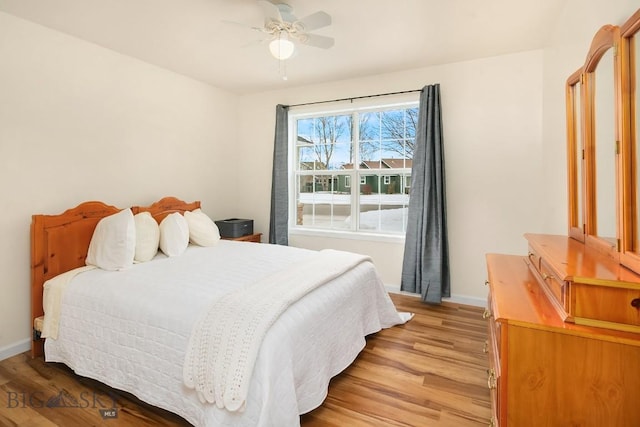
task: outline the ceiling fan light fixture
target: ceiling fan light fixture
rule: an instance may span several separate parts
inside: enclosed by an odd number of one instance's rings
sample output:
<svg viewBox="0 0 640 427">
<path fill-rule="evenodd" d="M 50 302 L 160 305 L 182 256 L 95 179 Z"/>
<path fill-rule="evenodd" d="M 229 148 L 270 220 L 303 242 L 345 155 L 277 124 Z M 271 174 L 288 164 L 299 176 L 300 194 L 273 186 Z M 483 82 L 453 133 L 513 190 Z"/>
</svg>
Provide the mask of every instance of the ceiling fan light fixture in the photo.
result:
<svg viewBox="0 0 640 427">
<path fill-rule="evenodd" d="M 285 32 L 280 32 L 277 37 L 272 40 L 269 44 L 269 49 L 271 53 L 276 59 L 281 60 L 285 60 L 291 57 L 295 50 L 295 45 L 289 38 L 288 34 Z"/>
</svg>

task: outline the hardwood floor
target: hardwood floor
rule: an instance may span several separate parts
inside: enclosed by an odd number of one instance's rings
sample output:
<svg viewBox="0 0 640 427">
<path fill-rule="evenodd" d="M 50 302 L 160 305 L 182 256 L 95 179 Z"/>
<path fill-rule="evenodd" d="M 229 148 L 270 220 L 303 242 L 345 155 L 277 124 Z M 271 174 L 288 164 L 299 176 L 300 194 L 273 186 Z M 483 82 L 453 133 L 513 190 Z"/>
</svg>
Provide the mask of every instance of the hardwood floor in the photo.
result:
<svg viewBox="0 0 640 427">
<path fill-rule="evenodd" d="M 439 426 L 463 427 L 488 426 L 490 415 L 489 391 L 487 387 L 488 356 L 482 352 L 487 330 L 486 322 L 481 318 L 482 308 L 449 304 L 440 306 L 425 305 L 417 298 L 399 295 L 391 295 L 398 310 L 416 313 L 413 319 L 405 325 L 384 330 L 369 338 L 367 345 L 354 364 L 332 380 L 327 398 L 322 406 L 301 418 L 303 427 L 320 426 L 414 426 L 418 427 Z"/>
<path fill-rule="evenodd" d="M 490 416 L 489 392 L 487 386 L 487 356 L 482 352 L 487 330 L 481 308 L 450 304 L 439 306 L 425 305 L 416 298 L 400 295 L 391 295 L 398 309 L 417 313 L 408 324 L 384 330 L 370 337 L 364 350 L 349 368 L 332 380 L 327 398 L 322 406 L 300 418 L 303 427 L 413 426 L 420 427 L 438 426 L 467 427 L 488 425 Z M 190 426 L 187 422 L 173 414 L 144 404 L 131 395 L 114 390 L 94 381 L 77 376 L 63 365 L 45 363 L 41 358 L 32 360 L 26 353 L 0 362 L 0 426 L 85 426 L 94 425 L 117 426 Z M 111 419 L 108 411 L 112 407 L 117 408 L 117 419 Z M 46 407 L 51 401 L 58 407 Z"/>
</svg>

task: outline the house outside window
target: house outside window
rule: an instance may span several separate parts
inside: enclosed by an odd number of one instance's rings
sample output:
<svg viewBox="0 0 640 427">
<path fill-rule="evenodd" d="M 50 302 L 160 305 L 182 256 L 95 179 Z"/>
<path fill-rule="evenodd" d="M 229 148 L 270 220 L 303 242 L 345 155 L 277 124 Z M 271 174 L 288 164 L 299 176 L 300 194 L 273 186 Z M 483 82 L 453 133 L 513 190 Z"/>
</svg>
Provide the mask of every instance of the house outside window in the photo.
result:
<svg viewBox="0 0 640 427">
<path fill-rule="evenodd" d="M 293 108 L 290 112 L 290 126 L 292 162 L 290 170 L 291 200 L 290 231 L 311 230 L 316 232 L 397 235 L 405 235 L 410 179 L 418 113 L 417 96 L 413 100 L 388 105 L 358 106 L 333 110 L 298 111 Z M 359 182 L 359 186 L 352 186 L 351 182 Z"/>
</svg>

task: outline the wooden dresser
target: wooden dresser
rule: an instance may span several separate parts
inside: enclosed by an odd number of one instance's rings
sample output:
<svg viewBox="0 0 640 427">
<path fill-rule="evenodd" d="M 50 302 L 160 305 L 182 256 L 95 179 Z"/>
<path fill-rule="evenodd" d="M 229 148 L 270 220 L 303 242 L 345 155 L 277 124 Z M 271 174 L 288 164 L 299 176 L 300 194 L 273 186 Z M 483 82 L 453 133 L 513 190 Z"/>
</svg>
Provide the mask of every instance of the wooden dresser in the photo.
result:
<svg viewBox="0 0 640 427">
<path fill-rule="evenodd" d="M 504 427 L 640 427 L 640 113 L 640 8 L 621 26 L 605 24 L 594 35 L 583 65 L 568 77 L 566 84 L 568 236 L 527 234 L 528 254 L 521 256 L 489 254 L 487 260 L 489 293 L 487 311 L 489 338 L 486 347 L 489 357 L 488 385 L 491 391 L 493 415 L 490 425 Z"/>
<path fill-rule="evenodd" d="M 608 256 L 569 237 L 561 236 L 528 234 L 529 254 L 525 256 L 489 254 L 487 258 L 489 297 L 485 316 L 488 320 L 489 339 L 487 346 L 490 364 L 488 383 L 492 396 L 493 417 L 490 425 L 504 427 L 580 426 L 607 427 L 640 427 L 640 276 L 627 269 Z"/>
</svg>

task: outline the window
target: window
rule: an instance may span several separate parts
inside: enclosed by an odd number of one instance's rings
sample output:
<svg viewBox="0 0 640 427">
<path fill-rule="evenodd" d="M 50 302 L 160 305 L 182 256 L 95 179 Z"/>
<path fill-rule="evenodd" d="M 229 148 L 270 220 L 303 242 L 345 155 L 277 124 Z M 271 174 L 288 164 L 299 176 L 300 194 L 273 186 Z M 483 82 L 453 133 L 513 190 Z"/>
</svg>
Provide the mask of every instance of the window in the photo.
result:
<svg viewBox="0 0 640 427">
<path fill-rule="evenodd" d="M 412 101 L 383 106 L 357 106 L 337 111 L 315 111 L 299 112 L 292 108 L 290 112 L 292 167 L 290 171 L 291 187 L 291 216 L 290 229 L 308 229 L 356 233 L 405 234 L 410 180 L 418 112 L 417 98 Z M 359 182 L 359 186 L 352 186 L 351 182 Z"/>
</svg>

